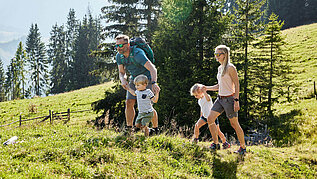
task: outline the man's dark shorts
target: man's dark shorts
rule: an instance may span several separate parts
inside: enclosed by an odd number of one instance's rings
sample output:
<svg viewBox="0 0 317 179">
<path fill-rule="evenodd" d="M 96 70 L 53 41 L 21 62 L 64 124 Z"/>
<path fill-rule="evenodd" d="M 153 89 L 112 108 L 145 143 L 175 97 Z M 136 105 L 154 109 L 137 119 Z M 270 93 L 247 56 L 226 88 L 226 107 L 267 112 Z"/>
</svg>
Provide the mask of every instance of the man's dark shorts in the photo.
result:
<svg viewBox="0 0 317 179">
<path fill-rule="evenodd" d="M 128 90 L 126 94 L 126 99 L 136 99 L 136 96 L 132 95 Z M 133 80 L 130 80 L 129 83 L 129 87 L 135 91 L 136 90 Z M 147 90 L 148 89 L 152 90 L 152 85 L 150 82 L 147 86 Z"/>
<path fill-rule="evenodd" d="M 211 110 L 218 112 L 221 114 L 224 110 L 226 112 L 226 116 L 230 119 L 234 117 L 238 117 L 238 112 L 234 112 L 234 97 L 232 96 L 226 97 L 222 97 L 218 96 Z"/>
</svg>

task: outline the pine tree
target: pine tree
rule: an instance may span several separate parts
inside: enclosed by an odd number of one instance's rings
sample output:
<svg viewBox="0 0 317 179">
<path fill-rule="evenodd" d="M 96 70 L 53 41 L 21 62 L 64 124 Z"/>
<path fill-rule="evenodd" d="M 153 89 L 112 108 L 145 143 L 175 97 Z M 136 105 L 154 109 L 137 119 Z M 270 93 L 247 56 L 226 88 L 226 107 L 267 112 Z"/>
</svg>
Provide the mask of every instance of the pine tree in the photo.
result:
<svg viewBox="0 0 317 179">
<path fill-rule="evenodd" d="M 68 70 L 67 59 L 67 49 L 65 45 L 65 41 L 66 35 L 64 31 L 64 27 L 62 26 L 58 26 L 57 24 L 53 26 L 47 52 L 50 63 L 51 62 L 52 66 L 51 75 L 50 73 L 51 79 L 51 90 L 50 92 L 54 94 L 59 93 L 65 92 L 66 90 L 66 86 L 69 86 L 68 82 L 67 77 L 66 75 Z"/>
<path fill-rule="evenodd" d="M 65 45 L 66 47 L 66 61 L 67 69 L 65 72 L 65 90 L 68 91 L 72 89 L 73 89 L 71 82 L 71 81 L 74 77 L 76 74 L 77 73 L 73 73 L 73 65 L 72 67 L 73 62 L 75 47 L 75 40 L 76 40 L 78 36 L 79 20 L 76 19 L 76 17 L 74 9 L 70 9 L 67 19 L 66 28 L 65 27 L 66 33 Z"/>
<path fill-rule="evenodd" d="M 265 33 L 264 37 L 259 41 L 258 47 L 261 49 L 259 54 L 258 71 L 261 71 L 261 74 L 258 74 L 260 80 L 258 80 L 261 91 L 262 100 L 261 102 L 264 109 L 261 113 L 272 118 L 273 115 L 273 108 L 272 110 L 273 103 L 277 101 L 280 96 L 281 92 L 283 86 L 288 86 L 283 79 L 288 79 L 287 74 L 289 67 L 286 62 L 288 61 L 282 53 L 281 47 L 285 44 L 281 35 L 281 29 L 284 23 L 285 22 L 277 21 L 278 17 L 273 12 L 269 18 L 268 24 L 266 24 Z"/>
<path fill-rule="evenodd" d="M 241 107 L 242 117 L 241 121 L 247 121 L 250 117 L 250 113 L 251 107 L 254 103 L 253 94 L 249 92 L 253 90 L 253 82 L 255 82 L 252 76 L 252 66 L 254 65 L 250 58 L 249 45 L 251 45 L 258 36 L 260 36 L 263 31 L 263 21 L 261 21 L 265 12 L 261 10 L 264 6 L 266 0 L 236 0 L 236 8 L 234 8 L 233 31 L 233 38 L 232 49 L 234 50 L 233 57 L 233 63 L 235 63 L 237 67 L 238 71 L 242 70 L 243 74 L 242 82 L 240 82 L 240 91 L 243 93 L 240 95 L 241 103 Z"/>
<path fill-rule="evenodd" d="M 154 42 L 154 50 L 158 59 L 156 66 L 158 70 L 158 81 L 162 90 L 160 97 L 160 101 L 157 105 L 157 109 L 160 116 L 161 122 L 167 125 L 173 120 L 180 126 L 191 126 L 199 115 L 198 105 L 196 105 L 197 101 L 189 94 L 190 87 L 195 83 L 201 83 L 207 85 L 211 85 L 216 84 L 216 75 L 219 64 L 213 57 L 214 48 L 221 43 L 221 36 L 224 32 L 226 27 L 220 12 L 218 10 L 220 6 L 216 1 L 197 0 L 193 1 L 175 0 L 167 0 L 162 2 L 162 8 L 164 16 L 160 21 L 159 29 L 155 35 Z"/>
<path fill-rule="evenodd" d="M 13 99 L 19 98 L 23 98 L 25 97 L 26 79 L 26 73 L 25 66 L 27 58 L 27 55 L 22 43 L 21 41 L 18 46 L 14 60 L 13 71 L 14 72 L 13 75 L 14 89 L 14 97 Z"/>
<path fill-rule="evenodd" d="M 78 32 L 78 36 L 76 39 L 74 49 L 74 56 L 72 64 L 72 74 L 75 74 L 71 80 L 72 88 L 77 89 L 88 86 L 98 84 L 100 81 L 100 77 L 94 76 L 91 72 L 96 69 L 96 64 L 97 58 L 91 56 L 92 51 L 96 50 L 98 45 L 100 42 L 100 32 L 101 32 L 99 19 L 94 19 L 89 12 L 88 17 L 86 15 L 83 20 L 79 27 Z"/>
<path fill-rule="evenodd" d="M 103 17 L 106 21 L 108 25 L 104 28 L 104 36 L 108 37 L 113 38 L 119 34 L 123 34 L 127 35 L 131 37 L 136 36 L 145 36 L 147 41 L 151 42 L 153 34 L 157 27 L 158 18 L 161 12 L 160 7 L 160 0 L 133 0 L 129 1 L 125 0 L 111 0 L 112 5 L 103 7 L 102 9 Z"/>
<path fill-rule="evenodd" d="M 48 61 L 46 58 L 46 53 L 45 46 L 43 42 L 41 42 L 41 36 L 37 24 L 32 24 L 30 30 L 30 31 L 27 37 L 26 45 L 26 49 L 28 56 L 28 63 L 30 68 L 32 84 L 31 86 L 34 93 L 34 94 L 39 96 L 45 93 L 46 87 L 48 83 Z"/>
<path fill-rule="evenodd" d="M 6 77 L 5 81 L 5 85 L 6 93 L 5 91 L 6 97 L 6 99 L 9 100 L 13 100 L 14 98 L 14 69 L 15 64 L 13 58 L 12 60 L 11 58 L 10 63 L 7 67 Z"/>
<path fill-rule="evenodd" d="M 5 71 L 4 71 L 2 59 L 0 57 L 0 102 L 6 101 L 5 100 L 5 90 L 6 92 L 5 87 Z"/>
</svg>

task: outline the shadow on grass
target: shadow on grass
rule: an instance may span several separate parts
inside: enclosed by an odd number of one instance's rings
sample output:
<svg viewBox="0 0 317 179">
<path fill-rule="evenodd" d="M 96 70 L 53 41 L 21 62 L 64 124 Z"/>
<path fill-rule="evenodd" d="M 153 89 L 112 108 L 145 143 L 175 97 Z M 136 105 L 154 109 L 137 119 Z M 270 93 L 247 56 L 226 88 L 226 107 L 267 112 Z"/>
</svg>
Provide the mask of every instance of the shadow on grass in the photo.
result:
<svg viewBox="0 0 317 179">
<path fill-rule="evenodd" d="M 221 161 L 221 158 L 217 157 L 214 154 L 213 161 L 213 168 L 212 177 L 217 179 L 218 178 L 220 179 L 225 178 L 236 179 L 237 177 L 237 173 L 238 159 L 237 160 L 229 161 Z"/>
<path fill-rule="evenodd" d="M 299 139 L 301 134 L 300 135 L 298 124 L 302 122 L 297 120 L 296 121 L 295 116 L 299 116 L 303 114 L 302 113 L 301 110 L 296 109 L 287 113 L 276 116 L 270 120 L 270 125 L 269 123 L 270 129 L 270 134 L 274 140 L 274 144 L 278 146 L 293 145 Z"/>
</svg>

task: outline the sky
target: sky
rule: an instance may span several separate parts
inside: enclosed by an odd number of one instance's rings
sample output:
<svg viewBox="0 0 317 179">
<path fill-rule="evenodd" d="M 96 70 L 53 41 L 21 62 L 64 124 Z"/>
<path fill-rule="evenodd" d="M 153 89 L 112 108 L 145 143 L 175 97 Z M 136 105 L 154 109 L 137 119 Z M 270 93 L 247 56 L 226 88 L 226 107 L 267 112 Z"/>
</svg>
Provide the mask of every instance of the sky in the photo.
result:
<svg viewBox="0 0 317 179">
<path fill-rule="evenodd" d="M 41 34 L 43 38 L 48 38 L 53 25 L 57 24 L 60 25 L 67 23 L 67 16 L 70 9 L 74 9 L 76 14 L 76 18 L 82 20 L 83 16 L 88 13 L 88 6 L 94 16 L 101 14 L 101 7 L 105 6 L 109 4 L 107 0 L 0 0 L 0 27 L 7 29 L 13 30 L 19 34 L 27 35 L 30 27 L 32 23 L 37 23 Z"/>
</svg>

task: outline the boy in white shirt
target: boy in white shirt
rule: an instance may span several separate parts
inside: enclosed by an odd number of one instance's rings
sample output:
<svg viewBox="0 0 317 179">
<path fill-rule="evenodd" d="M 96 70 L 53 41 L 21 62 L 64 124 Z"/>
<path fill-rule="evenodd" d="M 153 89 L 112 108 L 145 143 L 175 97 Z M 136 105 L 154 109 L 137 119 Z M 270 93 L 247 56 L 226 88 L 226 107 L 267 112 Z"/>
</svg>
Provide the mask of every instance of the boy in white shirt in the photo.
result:
<svg viewBox="0 0 317 179">
<path fill-rule="evenodd" d="M 207 119 L 209 115 L 211 109 L 213 105 L 212 99 L 211 98 L 209 94 L 207 94 L 207 90 L 205 86 L 197 83 L 193 85 L 190 90 L 191 95 L 198 99 L 198 103 L 201 109 L 201 114 L 200 118 L 195 125 L 194 133 L 194 137 L 193 142 L 196 143 L 200 140 L 198 140 L 199 134 L 199 129 L 204 125 L 207 123 Z M 218 130 L 217 129 L 218 135 L 221 139 L 223 143 L 223 149 L 225 149 L 230 148 L 230 144 L 226 141 L 226 139 L 224 135 L 221 131 L 219 127 L 219 125 L 218 118 L 213 125 L 216 125 Z M 220 146 L 218 143 L 219 146 L 217 146 L 220 150 Z"/>
<path fill-rule="evenodd" d="M 137 97 L 137 101 L 138 109 L 139 112 L 137 118 L 135 122 L 136 127 L 141 128 L 144 132 L 145 136 L 149 136 L 149 129 L 147 126 L 148 124 L 151 120 L 154 114 L 153 102 L 154 103 L 158 102 L 159 95 L 159 91 L 155 94 L 149 89 L 146 88 L 149 82 L 147 76 L 143 75 L 139 75 L 134 79 L 134 83 L 136 88 L 135 92 L 133 89 L 129 88 L 128 89 L 131 94 Z"/>
</svg>

